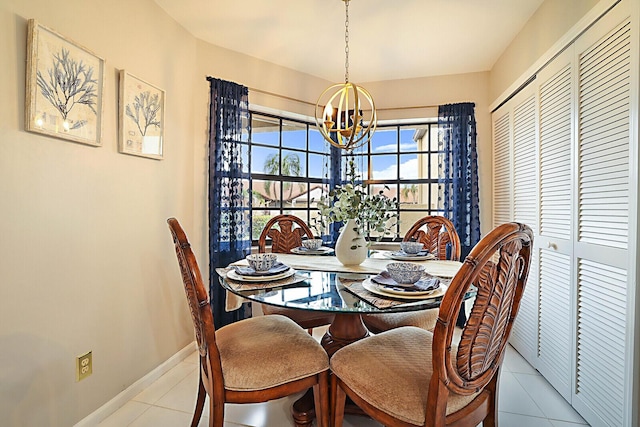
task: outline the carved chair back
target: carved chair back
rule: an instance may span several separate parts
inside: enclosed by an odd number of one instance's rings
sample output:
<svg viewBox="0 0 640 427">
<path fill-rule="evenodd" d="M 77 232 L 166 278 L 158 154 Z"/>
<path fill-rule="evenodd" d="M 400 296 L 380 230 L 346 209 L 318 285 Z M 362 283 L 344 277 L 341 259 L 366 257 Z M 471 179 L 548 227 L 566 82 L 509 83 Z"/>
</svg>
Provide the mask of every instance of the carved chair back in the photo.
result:
<svg viewBox="0 0 640 427">
<path fill-rule="evenodd" d="M 260 253 L 266 252 L 266 241 L 268 236 L 271 240 L 271 252 L 276 253 L 290 253 L 291 249 L 302 246 L 302 238 L 305 236 L 310 239 L 314 238 L 312 231 L 304 221 L 296 216 L 283 214 L 277 215 L 270 219 L 266 224 L 260 235 L 258 243 L 258 249 Z"/>
<path fill-rule="evenodd" d="M 533 240 L 533 233 L 527 225 L 516 223 L 507 223 L 496 228 L 481 240 L 473 249 L 452 281 L 440 307 L 432 349 L 434 374 L 431 379 L 428 398 L 427 413 L 441 414 L 443 420 L 449 392 L 465 395 L 470 395 L 489 387 L 495 398 L 497 387 L 497 377 L 504 355 L 504 350 L 519 308 L 529 270 Z M 479 289 L 468 320 L 463 329 L 457 353 L 451 352 L 454 329 L 464 295 L 472 284 Z"/>
<path fill-rule="evenodd" d="M 461 247 L 459 237 L 452 222 L 446 218 L 441 216 L 426 216 L 417 221 L 404 236 L 403 241 L 415 241 L 423 243 L 425 248 L 431 253 L 441 260 L 451 260 L 460 261 Z M 447 247 L 450 247 L 449 255 L 447 255 Z"/>
<path fill-rule="evenodd" d="M 223 390 L 222 370 L 219 351 L 216 344 L 214 320 L 208 297 L 197 261 L 193 253 L 185 232 L 175 218 L 169 218 L 168 223 L 174 243 L 188 304 L 192 317 L 201 364 L 204 385 L 208 392 L 212 394 L 214 385 Z"/>
</svg>

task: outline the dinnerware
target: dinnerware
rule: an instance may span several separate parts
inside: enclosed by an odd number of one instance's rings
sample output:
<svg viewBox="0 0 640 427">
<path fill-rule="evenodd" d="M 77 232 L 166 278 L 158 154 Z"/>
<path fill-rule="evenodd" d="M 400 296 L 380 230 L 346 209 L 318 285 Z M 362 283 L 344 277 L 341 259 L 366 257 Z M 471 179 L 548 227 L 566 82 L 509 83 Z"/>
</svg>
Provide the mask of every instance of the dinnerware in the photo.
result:
<svg viewBox="0 0 640 427">
<path fill-rule="evenodd" d="M 437 277 L 428 277 L 424 276 L 419 280 L 412 284 L 399 284 L 392 279 L 387 271 L 384 271 L 377 275 L 370 278 L 373 282 L 387 290 L 396 290 L 403 293 L 428 293 L 433 291 L 438 288 L 440 281 Z"/>
<path fill-rule="evenodd" d="M 407 242 L 400 242 L 401 248 L 406 254 L 417 254 L 423 249 L 424 245 L 423 243 L 419 242 L 405 241 Z"/>
<path fill-rule="evenodd" d="M 386 269 L 393 280 L 400 284 L 409 284 L 417 282 L 421 278 L 425 268 L 423 265 L 413 263 L 399 262 L 395 262 L 387 264 Z"/>
<path fill-rule="evenodd" d="M 322 255 L 330 253 L 334 251 L 332 248 L 321 246 L 320 248 L 316 249 L 309 249 L 302 247 L 291 248 L 291 253 L 297 254 L 300 255 Z"/>
<path fill-rule="evenodd" d="M 396 299 L 416 300 L 420 300 L 431 299 L 440 297 L 446 293 L 447 287 L 446 285 L 442 284 L 435 290 L 427 294 L 415 295 L 417 294 L 395 294 L 391 292 L 387 291 L 381 286 L 375 283 L 369 278 L 366 278 L 362 283 L 363 288 L 372 293 L 382 297 Z"/>
<path fill-rule="evenodd" d="M 280 274 L 288 270 L 290 267 L 278 261 L 267 271 L 255 271 L 252 267 L 236 266 L 234 268 L 235 272 L 243 276 L 264 276 L 275 275 Z"/>
<path fill-rule="evenodd" d="M 258 254 L 252 254 L 247 256 L 246 258 L 251 268 L 252 268 L 257 272 L 265 272 L 269 270 L 274 264 L 277 260 L 277 255 L 272 253 L 260 253 Z"/>
<path fill-rule="evenodd" d="M 262 276 L 244 276 L 237 273 L 233 270 L 228 271 L 226 277 L 231 280 L 243 282 L 260 282 L 275 281 L 283 279 L 292 276 L 296 271 L 291 268 L 286 271 L 282 273 L 276 275 Z"/>
<path fill-rule="evenodd" d="M 435 260 L 436 258 L 434 254 L 428 253 L 423 253 L 421 252 L 417 254 L 407 254 L 403 251 L 397 251 L 395 252 L 387 252 L 383 255 L 387 258 L 400 261 L 416 261 Z"/>
<path fill-rule="evenodd" d="M 381 290 L 385 292 L 397 295 L 428 295 L 436 291 L 439 288 L 435 288 L 427 290 L 422 290 L 412 289 L 400 286 L 395 286 L 381 285 L 374 282 L 378 287 Z"/>
<path fill-rule="evenodd" d="M 302 240 L 302 247 L 303 247 L 310 250 L 317 250 L 321 247 L 323 242 L 322 239 L 308 239 L 306 240 Z"/>
</svg>

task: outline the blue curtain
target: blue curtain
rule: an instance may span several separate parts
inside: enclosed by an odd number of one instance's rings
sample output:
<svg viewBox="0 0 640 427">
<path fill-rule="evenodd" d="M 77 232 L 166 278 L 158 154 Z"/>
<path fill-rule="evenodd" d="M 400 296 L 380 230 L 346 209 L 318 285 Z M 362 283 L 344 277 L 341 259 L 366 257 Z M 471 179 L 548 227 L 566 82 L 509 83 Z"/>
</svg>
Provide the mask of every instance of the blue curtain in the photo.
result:
<svg viewBox="0 0 640 427">
<path fill-rule="evenodd" d="M 479 197 L 476 134 L 476 124 L 474 111 L 475 103 L 459 103 L 439 106 L 439 128 L 442 133 L 439 144 L 441 161 L 439 165 L 440 195 L 440 204 L 444 211 L 444 215 L 452 221 L 460 237 L 461 243 L 461 258 L 464 259 L 480 239 Z"/>
<path fill-rule="evenodd" d="M 210 87 L 209 165 L 209 229 L 210 263 L 210 296 L 216 329 L 252 315 L 250 304 L 244 304 L 240 309 L 230 312 L 225 311 L 225 292 L 219 283 L 219 277 L 214 269 L 244 258 L 251 250 L 251 236 L 250 221 L 251 199 L 248 195 L 248 184 L 243 185 L 243 179 L 248 180 L 248 172 L 246 154 L 247 146 L 239 142 L 248 140 L 250 126 L 248 96 L 248 89 L 235 83 L 209 77 Z"/>
</svg>

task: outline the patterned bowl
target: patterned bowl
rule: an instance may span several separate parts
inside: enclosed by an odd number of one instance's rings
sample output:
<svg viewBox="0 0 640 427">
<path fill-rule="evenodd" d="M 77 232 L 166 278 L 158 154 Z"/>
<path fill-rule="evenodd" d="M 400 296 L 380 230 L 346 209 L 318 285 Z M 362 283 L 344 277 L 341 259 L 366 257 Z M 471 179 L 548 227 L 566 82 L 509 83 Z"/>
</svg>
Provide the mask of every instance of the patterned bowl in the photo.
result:
<svg viewBox="0 0 640 427">
<path fill-rule="evenodd" d="M 424 266 L 418 264 L 403 262 L 396 262 L 387 264 L 386 268 L 390 276 L 396 283 L 403 284 L 411 284 L 417 282 L 421 278 L 424 271 Z"/>
<path fill-rule="evenodd" d="M 268 271 L 275 263 L 277 260 L 277 255 L 272 253 L 259 253 L 257 254 L 252 254 L 247 256 L 246 258 L 251 268 L 258 272 Z"/>
<path fill-rule="evenodd" d="M 423 243 L 419 242 L 405 241 L 407 242 L 402 242 L 400 243 L 402 251 L 403 251 L 408 254 L 416 254 L 420 252 L 423 248 Z"/>
<path fill-rule="evenodd" d="M 309 239 L 305 240 L 302 240 L 302 246 L 307 249 L 317 250 L 321 247 L 323 242 L 322 239 Z"/>
</svg>

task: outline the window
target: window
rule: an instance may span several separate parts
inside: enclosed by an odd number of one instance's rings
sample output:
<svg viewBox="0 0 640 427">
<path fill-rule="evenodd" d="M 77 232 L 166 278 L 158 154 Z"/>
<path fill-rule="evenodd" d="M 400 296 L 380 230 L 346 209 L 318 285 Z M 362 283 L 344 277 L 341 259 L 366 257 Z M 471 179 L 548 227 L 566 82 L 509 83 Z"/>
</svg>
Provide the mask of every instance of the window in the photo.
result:
<svg viewBox="0 0 640 427">
<path fill-rule="evenodd" d="M 273 216 L 283 213 L 298 216 L 310 225 L 318 214 L 316 203 L 322 194 L 329 191 L 328 181 L 330 160 L 329 147 L 315 127 L 315 123 L 252 111 L 250 140 L 247 148 L 250 168 L 249 188 L 252 196 L 252 239 L 255 245 L 265 224 Z M 417 219 L 430 214 L 442 214 L 438 207 L 438 123 L 425 121 L 418 124 L 404 125 L 387 125 L 379 124 L 370 144 L 357 150 L 355 156 L 358 169 L 369 191 L 383 191 L 388 197 L 398 197 L 400 222 L 397 228 L 398 235 L 403 236 Z M 342 175 L 347 160 L 343 159 Z"/>
<path fill-rule="evenodd" d="M 298 216 L 309 224 L 318 214 L 316 203 L 322 193 L 329 191 L 327 182 L 329 159 L 329 151 L 322 137 L 313 124 L 299 120 L 252 112 L 251 117 L 252 128 L 249 145 L 250 149 L 250 189 L 252 196 L 252 241 L 256 243 L 265 224 L 272 217 L 279 214 L 288 214 Z"/>
<path fill-rule="evenodd" d="M 442 210 L 438 203 L 439 168 L 438 127 L 437 123 L 424 122 L 419 124 L 405 125 L 379 125 L 369 145 L 360 153 L 356 153 L 358 167 L 362 172 L 364 183 L 368 185 L 369 191 L 382 191 L 389 197 L 397 197 L 399 201 L 399 223 L 397 229 L 398 236 L 402 237 L 417 220 L 427 215 L 442 215 Z"/>
</svg>

